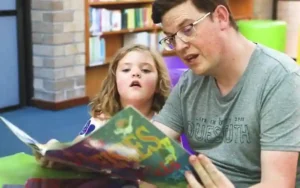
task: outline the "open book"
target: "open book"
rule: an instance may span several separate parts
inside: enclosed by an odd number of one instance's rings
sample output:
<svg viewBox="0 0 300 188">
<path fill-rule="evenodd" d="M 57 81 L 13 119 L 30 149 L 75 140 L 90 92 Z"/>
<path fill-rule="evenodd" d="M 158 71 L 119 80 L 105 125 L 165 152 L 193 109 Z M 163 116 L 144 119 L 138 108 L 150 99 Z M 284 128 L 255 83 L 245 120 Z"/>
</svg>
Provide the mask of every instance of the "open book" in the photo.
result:
<svg viewBox="0 0 300 188">
<path fill-rule="evenodd" d="M 119 179 L 113 179 L 108 176 L 103 176 L 101 177 L 88 179 L 90 178 L 72 179 L 68 179 L 62 178 L 64 179 L 42 178 L 34 178 L 28 179 L 23 187 L 24 188 L 138 188 L 139 186 L 137 182 L 135 181 L 131 181 Z"/>
<path fill-rule="evenodd" d="M 192 170 L 188 160 L 190 153 L 183 148 L 178 142 L 168 137 L 163 133 L 147 119 L 132 107 L 128 107 L 118 113 L 113 117 L 103 126 L 89 135 L 76 142 L 62 143 L 58 142 L 47 147 L 34 139 L 9 121 L 2 117 L 0 118 L 15 135 L 23 142 L 47 158 L 51 160 L 63 163 L 78 168 L 88 169 L 94 172 L 104 172 L 123 179 L 134 180 L 140 179 L 153 184 L 160 183 L 174 185 L 177 183 L 186 185 L 184 173 L 188 170 Z M 98 123 L 90 119 L 87 126 Z"/>
</svg>

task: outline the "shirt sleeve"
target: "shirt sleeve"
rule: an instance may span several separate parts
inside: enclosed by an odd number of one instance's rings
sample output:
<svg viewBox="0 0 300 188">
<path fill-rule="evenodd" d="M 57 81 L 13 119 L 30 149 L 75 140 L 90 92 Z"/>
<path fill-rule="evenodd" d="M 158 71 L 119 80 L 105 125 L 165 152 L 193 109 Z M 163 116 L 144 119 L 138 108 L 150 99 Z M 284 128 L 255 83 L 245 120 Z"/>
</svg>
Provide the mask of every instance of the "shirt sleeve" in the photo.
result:
<svg viewBox="0 0 300 188">
<path fill-rule="evenodd" d="M 165 104 L 161 110 L 158 114 L 154 116 L 153 120 L 157 122 L 161 123 L 172 129 L 180 134 L 183 132 L 183 118 L 181 100 L 181 88 L 183 83 L 186 78 L 186 72 L 184 72 L 182 76 L 180 78 L 178 82 L 174 87 L 171 92 Z"/>
<path fill-rule="evenodd" d="M 260 121 L 261 125 L 261 137 L 260 141 L 262 150 L 271 150 L 294 151 L 300 151 L 300 77 L 299 72 L 294 72 L 286 76 L 271 87 L 265 89 L 266 93 L 263 102 L 262 100 L 261 117 Z"/>
<path fill-rule="evenodd" d="M 90 134 L 104 125 L 106 121 L 99 120 L 98 118 L 93 118 L 93 117 L 91 118 L 87 121 L 82 129 L 79 133 L 79 137 L 80 136 L 84 137 L 89 135 Z"/>
</svg>

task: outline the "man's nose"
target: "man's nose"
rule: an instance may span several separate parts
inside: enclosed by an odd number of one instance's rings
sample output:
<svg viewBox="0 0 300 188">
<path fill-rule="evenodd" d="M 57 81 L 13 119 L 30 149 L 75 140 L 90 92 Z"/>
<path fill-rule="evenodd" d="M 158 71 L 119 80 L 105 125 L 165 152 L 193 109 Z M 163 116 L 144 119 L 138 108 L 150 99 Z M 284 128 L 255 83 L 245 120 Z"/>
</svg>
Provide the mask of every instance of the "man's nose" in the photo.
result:
<svg viewBox="0 0 300 188">
<path fill-rule="evenodd" d="M 175 47 L 176 52 L 177 51 L 181 51 L 186 49 L 187 47 L 188 49 L 189 44 L 188 43 L 183 41 L 180 37 L 176 36 L 175 39 L 176 44 Z"/>
</svg>

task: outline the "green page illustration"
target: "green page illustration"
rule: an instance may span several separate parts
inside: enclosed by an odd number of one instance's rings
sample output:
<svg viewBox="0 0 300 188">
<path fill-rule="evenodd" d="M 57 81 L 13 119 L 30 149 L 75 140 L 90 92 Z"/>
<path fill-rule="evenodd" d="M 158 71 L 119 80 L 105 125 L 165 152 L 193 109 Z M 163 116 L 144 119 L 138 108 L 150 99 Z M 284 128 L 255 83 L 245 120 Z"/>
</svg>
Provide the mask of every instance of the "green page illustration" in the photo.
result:
<svg viewBox="0 0 300 188">
<path fill-rule="evenodd" d="M 128 107 L 118 113 L 113 117 L 103 126 L 78 142 L 60 143 L 59 142 L 51 146 L 47 147 L 34 140 L 33 138 L 1 116 L 1 119 L 14 134 L 23 142 L 51 160 L 63 163 L 70 166 L 75 166 L 74 171 L 79 169 L 108 174 L 113 177 L 131 180 L 143 180 L 149 183 L 166 186 L 186 187 L 184 172 L 191 169 L 188 159 L 190 155 L 178 142 L 166 136 L 147 119 L 132 107 Z M 93 122 L 89 120 L 86 127 L 93 126 Z"/>
<path fill-rule="evenodd" d="M 138 163 L 144 167 L 144 177 L 140 178 L 151 181 L 169 181 L 173 183 L 177 181 L 181 181 L 185 179 L 184 174 L 185 171 L 190 169 L 188 159 L 190 155 L 178 142 L 168 137 L 159 130 L 137 111 L 130 107 L 129 107 L 119 113 L 110 120 L 107 125 L 92 134 L 90 138 L 101 139 L 106 143 L 115 144 L 133 149 L 136 153 Z M 118 160 L 115 164 L 120 164 Z"/>
<path fill-rule="evenodd" d="M 118 113 L 107 122 L 104 126 L 97 130 L 80 142 L 63 150 L 51 150 L 46 152 L 46 156 L 57 159 L 58 158 L 80 166 L 89 168 L 93 171 L 99 171 L 109 173 L 115 176 L 133 180 L 140 179 L 149 182 L 161 182 L 173 184 L 185 181 L 184 171 L 191 170 L 188 160 L 190 154 L 176 141 L 166 136 L 149 121 L 132 107 L 128 107 Z"/>
</svg>

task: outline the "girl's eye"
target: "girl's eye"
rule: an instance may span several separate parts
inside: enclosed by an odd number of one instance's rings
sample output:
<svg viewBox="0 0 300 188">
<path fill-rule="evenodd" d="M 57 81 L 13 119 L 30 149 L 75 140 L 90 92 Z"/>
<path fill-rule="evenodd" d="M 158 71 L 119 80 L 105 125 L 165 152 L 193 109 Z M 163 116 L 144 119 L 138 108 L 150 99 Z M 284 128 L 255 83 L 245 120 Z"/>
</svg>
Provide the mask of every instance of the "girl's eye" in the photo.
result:
<svg viewBox="0 0 300 188">
<path fill-rule="evenodd" d="M 147 69 L 143 69 L 141 70 L 145 73 L 147 73 L 151 72 L 151 71 Z"/>
<path fill-rule="evenodd" d="M 129 72 L 131 70 L 129 69 L 123 69 L 122 72 Z"/>
</svg>

